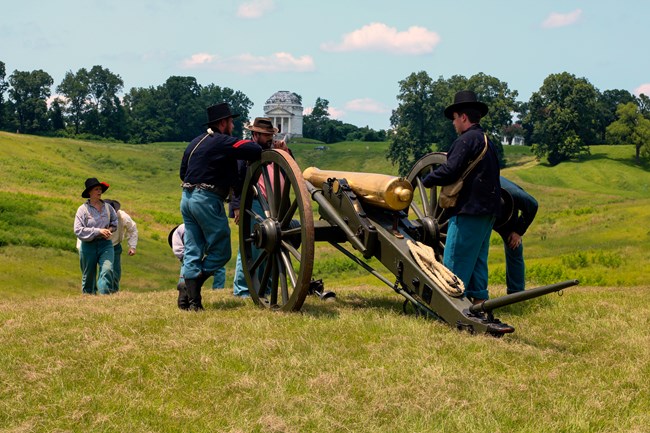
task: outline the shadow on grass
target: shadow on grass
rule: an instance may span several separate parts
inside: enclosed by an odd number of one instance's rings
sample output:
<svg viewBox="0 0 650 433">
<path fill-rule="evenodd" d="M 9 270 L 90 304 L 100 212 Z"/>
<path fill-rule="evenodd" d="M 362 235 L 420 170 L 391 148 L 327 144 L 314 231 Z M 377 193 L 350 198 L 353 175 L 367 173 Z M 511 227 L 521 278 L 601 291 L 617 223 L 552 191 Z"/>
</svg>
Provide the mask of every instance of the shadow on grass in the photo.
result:
<svg viewBox="0 0 650 433">
<path fill-rule="evenodd" d="M 255 307 L 254 303 L 250 299 L 240 298 L 232 298 L 228 299 L 212 302 L 208 303 L 204 302 L 204 307 L 209 310 L 229 310 L 236 309 L 244 307 Z"/>
<path fill-rule="evenodd" d="M 529 315 L 541 309 L 553 307 L 554 303 L 545 296 L 510 305 L 494 310 L 495 317 L 500 313 L 502 313 L 514 316 L 522 316 Z"/>
</svg>

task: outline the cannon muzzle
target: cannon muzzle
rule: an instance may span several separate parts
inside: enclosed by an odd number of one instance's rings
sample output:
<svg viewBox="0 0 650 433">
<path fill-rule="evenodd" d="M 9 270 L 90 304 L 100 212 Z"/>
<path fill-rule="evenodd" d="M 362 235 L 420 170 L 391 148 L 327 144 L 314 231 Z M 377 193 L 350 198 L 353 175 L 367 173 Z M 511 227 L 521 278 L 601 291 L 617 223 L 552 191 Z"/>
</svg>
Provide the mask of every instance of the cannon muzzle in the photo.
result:
<svg viewBox="0 0 650 433">
<path fill-rule="evenodd" d="M 509 305 L 531 299 L 551 293 L 556 292 L 575 285 L 579 284 L 579 281 L 574 279 L 566 281 L 519 292 L 488 300 L 471 306 L 469 310 L 473 313 L 488 312 Z"/>
<path fill-rule="evenodd" d="M 410 182 L 406 179 L 388 175 L 371 173 L 362 173 L 339 171 L 321 170 L 315 167 L 309 167 L 303 171 L 303 178 L 318 187 L 330 179 L 345 179 L 352 190 L 358 196 L 360 200 L 382 208 L 397 211 L 403 210 L 409 206 L 413 197 L 413 188 Z"/>
</svg>

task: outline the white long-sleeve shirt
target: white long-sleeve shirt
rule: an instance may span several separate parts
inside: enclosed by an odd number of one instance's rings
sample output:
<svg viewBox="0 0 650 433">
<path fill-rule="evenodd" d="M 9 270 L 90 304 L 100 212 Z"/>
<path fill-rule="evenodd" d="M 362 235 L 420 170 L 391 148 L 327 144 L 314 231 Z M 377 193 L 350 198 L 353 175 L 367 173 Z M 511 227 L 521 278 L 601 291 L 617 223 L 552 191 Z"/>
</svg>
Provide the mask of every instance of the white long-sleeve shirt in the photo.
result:
<svg viewBox="0 0 650 433">
<path fill-rule="evenodd" d="M 172 249 L 175 256 L 182 262 L 184 255 L 184 238 L 185 228 L 184 224 L 180 224 L 173 233 L 172 238 Z"/>
<path fill-rule="evenodd" d="M 126 238 L 129 249 L 136 250 L 138 239 L 138 232 L 136 223 L 133 220 L 126 212 L 119 210 L 117 212 L 118 226 L 116 231 L 112 234 L 111 239 L 114 247 L 119 244 Z"/>
</svg>

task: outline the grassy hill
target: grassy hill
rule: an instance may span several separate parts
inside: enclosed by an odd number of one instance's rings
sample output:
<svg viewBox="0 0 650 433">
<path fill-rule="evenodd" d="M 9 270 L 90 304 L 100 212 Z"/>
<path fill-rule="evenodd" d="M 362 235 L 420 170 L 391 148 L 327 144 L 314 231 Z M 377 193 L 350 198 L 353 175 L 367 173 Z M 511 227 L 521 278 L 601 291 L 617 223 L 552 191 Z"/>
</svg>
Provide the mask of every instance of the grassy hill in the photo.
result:
<svg viewBox="0 0 650 433">
<path fill-rule="evenodd" d="M 85 178 L 96 177 L 112 186 L 104 196 L 117 199 L 138 224 L 140 235 L 138 255 L 125 258 L 125 285 L 136 292 L 173 288 L 177 264 L 167 245 L 167 232 L 181 220 L 178 209 L 180 195 L 178 166 L 185 143 L 160 143 L 149 145 L 133 145 L 79 141 L 0 133 L 0 156 L 2 179 L 0 190 L 0 256 L 4 258 L 0 267 L 0 284 L 7 286 L 22 281 L 8 296 L 38 296 L 41 290 L 74 293 L 79 280 L 72 224 L 76 209 L 83 201 L 80 196 Z M 534 284 L 547 284 L 561 279 L 579 278 L 584 284 L 606 286 L 631 286 L 643 284 L 650 273 L 648 221 L 650 217 L 650 173 L 632 164 L 632 146 L 598 146 L 592 148 L 592 156 L 582 162 L 568 162 L 552 168 L 536 161 L 524 147 L 505 147 L 509 166 L 502 172 L 532 193 L 540 203 L 539 214 L 525 238 L 529 280 Z M 325 169 L 395 174 L 396 170 L 385 157 L 388 143 L 343 142 L 327 146 L 327 150 L 317 150 L 316 143 L 294 143 L 292 148 L 301 167 L 315 166 Z M 373 278 L 331 248 L 317 245 L 316 277 L 342 268 L 350 271 L 341 277 L 344 284 L 375 283 Z M 494 235 L 490 256 L 491 284 L 502 284 L 506 277 L 500 238 Z M 228 265 L 228 278 L 230 282 L 234 264 Z M 24 271 L 36 267 L 40 272 Z"/>
<path fill-rule="evenodd" d="M 572 278 L 581 279 L 581 286 L 566 290 L 565 297 L 550 296 L 500 310 L 498 317 L 518 328 L 516 333 L 499 340 L 462 334 L 443 324 L 401 314 L 401 298 L 331 249 L 318 244 L 314 275 L 337 293 L 336 303 L 309 298 L 300 314 L 274 314 L 254 308 L 249 301 L 234 299 L 228 291 L 205 291 L 206 312 L 190 315 L 174 308 L 178 264 L 167 244 L 167 231 L 180 221 L 178 165 L 185 143 L 131 145 L 44 138 L 0 132 L 0 425 L 1 432 L 100 431 L 177 432 L 304 432 L 361 431 L 368 432 L 499 431 L 642 432 L 650 421 L 650 363 L 648 287 L 650 248 L 650 172 L 632 164 L 632 146 L 592 146 L 590 158 L 553 167 L 535 161 L 526 148 L 505 148 L 509 167 L 502 173 L 527 189 L 541 202 L 538 216 L 525 238 L 530 286 Z M 137 256 L 123 258 L 123 292 L 111 297 L 81 297 L 79 267 L 72 224 L 86 177 L 96 177 L 112 185 L 104 196 L 117 199 L 138 224 L 140 239 Z M 319 151 L 314 143 L 292 143 L 300 167 L 388 173 L 397 172 L 384 157 L 387 143 L 337 143 Z M 493 236 L 490 254 L 490 286 L 492 295 L 504 294 L 502 241 Z M 228 264 L 228 282 L 232 278 L 233 262 Z"/>
</svg>

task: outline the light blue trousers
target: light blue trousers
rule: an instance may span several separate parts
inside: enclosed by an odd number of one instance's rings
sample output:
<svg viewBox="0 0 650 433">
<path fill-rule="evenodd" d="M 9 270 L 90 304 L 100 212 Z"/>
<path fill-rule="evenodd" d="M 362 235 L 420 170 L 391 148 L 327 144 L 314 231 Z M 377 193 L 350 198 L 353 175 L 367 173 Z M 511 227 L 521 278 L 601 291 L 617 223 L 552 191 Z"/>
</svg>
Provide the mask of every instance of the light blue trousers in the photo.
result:
<svg viewBox="0 0 650 433">
<path fill-rule="evenodd" d="M 241 256 L 241 251 L 238 251 L 233 284 L 233 293 L 235 296 L 244 297 L 249 296 L 249 292 L 248 287 L 243 270 Z M 263 208 L 257 199 L 254 199 L 252 203 L 252 210 L 259 215 L 264 215 Z M 253 246 L 251 247 L 252 253 L 252 263 L 258 258 L 262 251 Z M 264 265 L 259 268 L 260 276 L 264 270 Z M 252 217 L 251 217 L 251 231 L 255 221 Z M 242 218 L 241 213 L 239 218 Z"/>
<path fill-rule="evenodd" d="M 184 188 L 180 205 L 181 212 L 185 226 L 184 245 L 185 246 L 182 273 L 186 279 L 196 279 L 201 272 L 212 274 L 227 263 L 231 257 L 230 230 L 222 198 L 218 194 L 205 190 L 199 189 L 189 190 Z"/>
<path fill-rule="evenodd" d="M 114 251 L 112 241 L 103 239 L 90 242 L 81 242 L 79 251 L 80 257 L 80 266 L 82 274 L 82 292 L 86 294 L 96 294 L 98 290 L 100 294 L 109 294 L 113 292 L 114 268 L 113 269 Z M 97 269 L 99 266 L 99 275 L 97 278 Z"/>
<path fill-rule="evenodd" d="M 489 298 L 487 285 L 488 281 L 488 269 L 487 262 L 490 237 L 495 217 L 491 216 L 457 215 L 450 218 L 443 260 L 444 265 L 462 280 L 465 287 L 465 296 L 484 300 Z"/>
<path fill-rule="evenodd" d="M 213 280 L 212 289 L 222 289 L 225 287 L 226 271 L 225 267 L 219 269 L 214 273 Z M 185 281 L 182 273 L 182 262 L 181 264 L 181 273 L 179 279 L 179 283 Z"/>
</svg>

